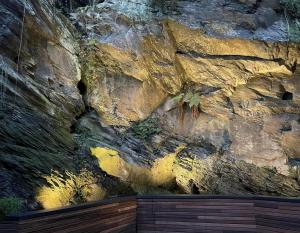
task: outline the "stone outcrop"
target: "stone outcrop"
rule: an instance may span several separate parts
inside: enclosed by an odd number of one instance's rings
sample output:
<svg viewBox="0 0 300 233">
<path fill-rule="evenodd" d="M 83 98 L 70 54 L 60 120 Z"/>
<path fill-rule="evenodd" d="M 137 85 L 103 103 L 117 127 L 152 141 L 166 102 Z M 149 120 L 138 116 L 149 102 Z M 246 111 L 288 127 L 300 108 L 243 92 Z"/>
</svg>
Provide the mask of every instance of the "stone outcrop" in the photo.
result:
<svg viewBox="0 0 300 233">
<path fill-rule="evenodd" d="M 176 9 L 171 10 L 167 5 L 161 6 L 162 15 L 146 10 L 154 6 L 146 2 L 140 5 L 147 14 L 137 13 L 134 2 L 120 4 L 113 2 L 99 4 L 92 8 L 78 11 L 71 16 L 81 30 L 85 32 L 89 42 L 84 44 L 82 52 L 84 76 L 83 80 L 87 86 L 86 103 L 98 111 L 101 117 L 107 124 L 129 126 L 132 122 L 144 120 L 154 112 L 161 121 L 164 129 L 176 135 L 184 136 L 187 141 L 200 141 L 205 144 L 213 146 L 218 153 L 229 155 L 260 166 L 276 167 L 282 174 L 289 174 L 287 160 L 295 158 L 298 150 L 293 149 L 299 135 L 297 135 L 299 108 L 298 77 L 299 45 L 291 43 L 281 42 L 274 36 L 272 41 L 253 40 L 253 35 L 239 35 L 231 36 L 226 33 L 205 32 L 205 28 L 200 23 L 197 27 L 185 18 L 186 8 L 181 8 L 181 1 L 177 1 Z M 187 109 L 183 122 L 180 124 L 178 109 L 171 97 L 189 89 L 196 90 L 200 95 L 201 114 L 195 120 Z M 240 4 L 232 3 L 232 12 L 225 6 L 216 5 L 217 10 L 223 11 L 227 25 L 230 26 L 228 12 L 244 14 Z M 257 10 L 252 3 L 243 8 L 252 8 L 253 14 L 246 15 L 256 21 L 260 10 L 267 9 L 271 10 L 276 7 L 262 3 Z M 257 25 L 257 31 L 265 27 L 266 35 L 270 35 L 270 31 L 280 17 L 279 14 L 269 26 Z M 289 128 L 293 133 L 282 130 L 287 124 L 294 125 Z M 208 19 L 223 26 L 218 19 Z M 202 17 L 202 10 L 198 20 Z M 177 16 L 176 11 L 181 12 Z M 212 6 L 214 3 L 206 4 Z"/>
<path fill-rule="evenodd" d="M 224 194 L 231 195 L 229 194 L 250 195 L 254 194 L 263 195 L 286 196 L 291 196 L 295 197 L 299 196 L 300 188 L 296 180 L 292 179 L 280 174 L 278 174 L 276 170 L 272 170 L 265 168 L 259 168 L 252 164 L 247 163 L 243 161 L 239 161 L 229 158 L 211 157 L 205 160 L 199 160 L 197 154 L 194 154 L 189 151 L 185 151 L 177 158 L 177 162 L 174 169 L 174 174 L 176 174 L 176 182 L 188 193 L 200 194 L 207 193 Z"/>
<path fill-rule="evenodd" d="M 186 137 L 177 137 L 171 136 L 169 132 L 164 130 L 154 136 L 147 141 L 137 138 L 132 130 L 125 131 L 105 125 L 99 122 L 99 117 L 95 111 L 86 114 L 76 123 L 74 134 L 80 149 L 77 154 L 80 156 L 81 160 L 88 159 L 85 154 L 91 147 L 96 156 L 99 148 L 98 159 L 95 163 L 110 175 L 113 175 L 129 183 L 135 191 L 143 193 L 165 193 L 174 192 L 196 194 L 230 194 L 249 195 L 256 194 L 263 195 L 286 196 L 291 196 L 295 197 L 300 195 L 300 187 L 296 179 L 297 171 L 293 175 L 287 176 L 278 173 L 277 169 L 272 169 L 265 167 L 258 167 L 253 164 L 224 155 L 220 156 L 217 152 L 215 145 L 206 144 L 200 141 L 196 142 L 186 142 Z M 106 151 L 111 151 L 112 156 L 102 152 Z M 92 161 L 84 163 L 92 165 Z M 163 177 L 168 177 L 165 181 Z M 158 178 L 159 182 L 155 182 Z"/>
<path fill-rule="evenodd" d="M 0 147 L 0 196 L 14 195 L 29 199 L 34 199 L 34 189 L 44 183 L 43 177 L 51 175 L 52 170 L 64 171 L 85 169 L 97 175 L 97 180 L 109 194 L 132 193 L 132 180 L 122 180 L 106 171 L 97 159 L 90 155 L 90 149 L 98 147 L 116 151 L 119 159 L 129 164 L 126 169 L 136 167 L 149 171 L 163 157 L 170 155 L 173 160 L 163 164 L 168 172 L 168 181 L 173 175 L 172 191 L 188 193 L 247 194 L 300 196 L 300 189 L 297 180 L 300 158 L 299 144 L 300 136 L 300 56 L 299 45 L 287 41 L 287 28 L 278 1 L 227 0 L 217 1 L 204 0 L 188 1 L 183 0 L 99 1 L 95 5 L 74 9 L 87 1 L 72 1 L 74 10 L 65 9 L 73 25 L 54 6 L 56 1 L 14 1 L 0 2 L 2 29 L 0 33 Z M 187 103 L 181 105 L 172 98 L 190 91 L 199 95 L 199 115 L 193 114 Z M 170 191 L 160 183 L 157 188 L 161 191 Z M 186 147 L 181 152 L 176 151 L 182 146 Z"/>
</svg>

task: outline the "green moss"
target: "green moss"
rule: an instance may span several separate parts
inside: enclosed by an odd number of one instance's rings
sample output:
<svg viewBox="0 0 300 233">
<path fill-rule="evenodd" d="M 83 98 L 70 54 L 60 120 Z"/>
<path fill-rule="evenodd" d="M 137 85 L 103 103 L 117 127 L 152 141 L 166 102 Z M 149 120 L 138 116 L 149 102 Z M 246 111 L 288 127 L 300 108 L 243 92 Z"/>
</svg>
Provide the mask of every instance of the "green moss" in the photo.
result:
<svg viewBox="0 0 300 233">
<path fill-rule="evenodd" d="M 169 12 L 175 11 L 177 7 L 178 1 L 179 0 L 163 0 L 165 1 L 157 0 L 151 0 L 151 7 L 160 11 L 161 13 L 166 14 Z"/>
<path fill-rule="evenodd" d="M 1 198 L 0 201 L 0 219 L 1 219 L 8 215 L 14 214 L 19 213 L 22 207 L 22 200 L 18 198 L 9 197 L 7 198 Z"/>
<path fill-rule="evenodd" d="M 281 3 L 283 7 L 287 18 L 289 29 L 289 40 L 293 42 L 300 42 L 300 1 L 298 0 L 281 0 L 280 3 Z"/>
<path fill-rule="evenodd" d="M 299 44 L 300 40 L 300 21 L 296 20 L 294 20 L 290 25 L 289 35 L 289 39 L 294 42 L 298 42 Z"/>
<path fill-rule="evenodd" d="M 300 18 L 300 1 L 298 0 L 281 0 L 280 2 L 288 13 L 292 16 L 296 18 Z"/>
<path fill-rule="evenodd" d="M 161 132 L 161 129 L 158 125 L 158 119 L 152 118 L 150 118 L 146 120 L 145 121 L 134 124 L 131 129 L 132 129 L 134 135 L 138 138 L 143 140 L 147 140 L 151 138 L 152 136 Z"/>
</svg>

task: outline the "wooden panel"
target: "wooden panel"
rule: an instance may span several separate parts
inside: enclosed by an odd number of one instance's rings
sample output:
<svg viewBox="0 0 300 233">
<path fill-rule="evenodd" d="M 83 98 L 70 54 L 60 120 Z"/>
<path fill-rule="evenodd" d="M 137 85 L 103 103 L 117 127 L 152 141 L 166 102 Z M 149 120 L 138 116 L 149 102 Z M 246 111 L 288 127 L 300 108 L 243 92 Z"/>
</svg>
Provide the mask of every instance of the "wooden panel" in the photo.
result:
<svg viewBox="0 0 300 233">
<path fill-rule="evenodd" d="M 117 198 L 95 203 L 70 207 L 70 208 L 59 209 L 51 211 L 43 211 L 33 212 L 19 216 L 15 216 L 7 219 L 12 219 L 12 221 L 2 222 L 0 224 L 0 233 L 7 233 L 9 232 L 14 233 L 72 233 L 97 233 L 101 232 L 112 233 L 118 232 L 131 233 L 136 233 L 136 201 L 135 197 L 127 198 Z M 12 230 L 8 231 L 12 226 Z"/>
<path fill-rule="evenodd" d="M 16 221 L 2 221 L 4 222 L 0 222 L 0 232 L 3 233 L 1 232 L 5 233 L 3 232 L 8 233 L 13 233 L 17 232 L 18 228 L 18 222 Z"/>
<path fill-rule="evenodd" d="M 263 197 L 239 197 L 217 196 L 180 196 L 172 195 L 170 196 L 148 196 L 120 198 L 111 199 L 101 202 L 87 204 L 49 211 L 43 211 L 33 212 L 22 215 L 9 218 L 4 222 L 0 222 L 0 233 L 97 233 L 101 232 L 106 233 L 114 233 L 118 232 L 127 233 L 139 232 L 146 233 L 158 233 L 162 232 L 183 233 L 187 232 L 202 233 L 300 233 L 300 199 L 290 199 Z"/>
<path fill-rule="evenodd" d="M 272 232 L 293 233 L 300 232 L 300 204 L 296 203 L 269 201 L 254 201 L 255 205 L 256 217 L 256 221 L 258 232 Z"/>
<path fill-rule="evenodd" d="M 241 197 L 201 196 L 169 196 L 151 196 L 146 197 L 138 197 L 137 201 L 138 205 L 137 213 L 138 231 L 147 233 L 156 232 L 187 232 L 242 233 L 240 232 L 249 233 L 293 233 L 300 232 L 300 200 L 276 198 L 256 197 Z"/>
<path fill-rule="evenodd" d="M 159 199 L 146 200 L 138 197 L 137 222 L 138 220 L 138 232 L 150 232 L 154 230 L 156 232 L 221 232 L 219 233 L 228 232 L 247 232 L 251 233 L 256 232 L 256 225 L 254 213 L 254 203 L 248 200 L 222 199 L 211 200 L 209 199 L 172 199 Z"/>
</svg>

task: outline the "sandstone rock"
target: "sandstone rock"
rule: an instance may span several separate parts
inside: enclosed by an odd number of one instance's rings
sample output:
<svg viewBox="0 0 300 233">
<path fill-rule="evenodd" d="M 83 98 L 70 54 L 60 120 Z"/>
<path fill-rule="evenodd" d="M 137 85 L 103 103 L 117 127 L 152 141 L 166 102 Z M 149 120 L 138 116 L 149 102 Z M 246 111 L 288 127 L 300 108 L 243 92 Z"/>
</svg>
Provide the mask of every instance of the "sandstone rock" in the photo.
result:
<svg viewBox="0 0 300 233">
<path fill-rule="evenodd" d="M 286 76 L 291 76 L 292 72 L 285 66 L 273 61 L 267 61 L 251 60 L 240 58 L 235 59 L 225 58 L 212 58 L 177 55 L 178 62 L 180 63 L 185 73 L 186 79 L 193 82 L 222 89 L 224 93 L 228 96 L 232 95 L 236 87 L 244 85 L 252 78 L 259 75 L 270 75 L 274 74 Z"/>
<path fill-rule="evenodd" d="M 264 59 L 269 60 L 273 60 L 280 59 L 285 60 L 288 65 L 289 59 L 293 60 L 296 57 L 288 57 L 287 48 L 284 43 L 272 43 L 239 39 L 224 39 L 214 38 L 206 35 L 200 30 L 193 30 L 183 25 L 181 25 L 173 21 L 167 21 L 165 25 L 168 31 L 172 36 L 176 45 L 177 51 L 184 53 L 193 53 L 197 55 L 218 56 L 230 56 L 243 57 Z M 299 51 L 296 52 L 299 54 Z"/>
<path fill-rule="evenodd" d="M 166 20 L 161 24 L 157 19 L 150 17 L 148 27 L 140 23 L 147 19 L 142 17 L 138 23 L 132 21 L 139 12 L 133 11 L 131 2 L 128 6 L 123 19 L 112 23 L 109 14 L 117 15 L 124 11 L 122 7 L 112 2 L 110 4 L 98 5 L 95 13 L 103 12 L 105 16 L 96 16 L 102 17 L 106 25 L 110 25 L 111 31 L 108 40 L 103 33 L 96 40 L 92 50 L 87 46 L 84 65 L 92 63 L 93 70 L 98 70 L 91 74 L 84 69 L 86 83 L 88 91 L 86 97 L 87 103 L 98 111 L 106 123 L 116 125 L 120 124 L 129 126 L 130 122 L 142 120 L 148 117 L 160 106 L 156 113 L 160 119 L 164 129 L 177 135 L 184 135 L 187 141 L 204 145 L 213 152 L 230 154 L 235 157 L 260 166 L 276 167 L 281 173 L 288 174 L 287 153 L 288 148 L 283 148 L 282 138 L 292 144 L 291 137 L 281 135 L 280 128 L 284 122 L 280 116 L 284 116 L 289 119 L 288 115 L 299 114 L 299 104 L 296 100 L 297 92 L 297 80 L 293 74 L 295 65 L 299 60 L 299 52 L 298 45 L 275 42 L 256 41 L 237 38 L 219 38 L 210 36 L 199 29 L 176 22 L 174 17 L 168 15 L 172 20 Z M 163 105 L 168 95 L 176 95 L 186 85 L 190 85 L 200 93 L 201 112 L 198 119 L 194 119 L 187 108 L 183 122 L 180 123 L 176 104 L 169 102 Z M 101 23 L 90 17 L 82 11 L 75 18 L 86 17 L 97 25 L 93 28 L 101 27 Z M 287 101 L 282 98 L 288 91 L 294 97 L 293 101 Z M 270 129 L 269 125 L 272 120 L 276 121 L 277 128 Z M 111 8 L 111 12 L 103 11 L 104 6 Z M 266 26 L 267 28 L 276 19 L 272 19 Z M 119 40 L 122 34 L 125 41 Z M 145 9 L 150 6 L 145 3 Z M 89 34 L 92 39 L 94 34 Z M 261 14 L 259 9 L 257 15 Z M 116 34 L 118 28 L 120 33 Z"/>
<path fill-rule="evenodd" d="M 146 118 L 163 102 L 167 95 L 161 88 L 156 85 L 154 81 L 149 78 L 149 74 L 143 60 L 128 52 L 124 52 L 111 47 L 104 46 L 100 49 L 93 52 L 94 56 L 88 51 L 83 68 L 85 69 L 84 82 L 87 86 L 87 95 L 86 100 L 88 104 L 96 109 L 101 115 L 106 123 L 116 125 L 128 125 L 132 121 L 138 121 Z"/>
<path fill-rule="evenodd" d="M 282 134 L 281 144 L 284 149 L 286 154 L 291 158 L 299 159 L 300 157 L 300 139 L 300 128 L 299 117 L 295 116 L 294 121 L 290 121 L 286 123 L 285 127 L 282 128 L 283 133 Z"/>
<path fill-rule="evenodd" d="M 299 184 L 294 179 L 279 174 L 274 171 L 264 168 L 259 168 L 243 161 L 239 161 L 229 158 L 210 157 L 210 158 L 204 160 L 198 159 L 198 154 L 186 153 L 183 151 L 177 159 L 177 162 L 174 169 L 177 183 L 188 193 L 201 194 L 207 193 L 228 194 L 251 195 L 253 193 L 264 195 L 293 196 L 299 196 L 300 190 Z"/>
<path fill-rule="evenodd" d="M 83 167 L 99 175 L 109 193 L 130 193 L 131 189 L 117 178 L 108 175 L 99 168 L 89 154 L 90 147 L 105 147 L 118 151 L 120 158 L 132 165 L 149 169 L 157 159 L 171 154 L 183 145 L 187 148 L 177 158 L 175 165 L 171 162 L 166 169 L 168 173 L 173 169 L 178 184 L 188 193 L 217 193 L 299 196 L 299 186 L 295 181 L 295 175 L 290 174 L 290 163 L 299 161 L 299 122 L 300 106 L 299 71 L 300 52 L 298 44 L 286 43 L 286 25 L 282 20 L 282 14 L 273 12 L 273 6 L 267 6 L 258 1 L 188 1 L 182 0 L 153 3 L 149 1 L 105 1 L 91 7 L 80 8 L 71 14 L 72 21 L 82 34 L 80 57 L 83 75 L 82 79 L 77 55 L 78 45 L 74 40 L 73 29 L 48 1 L 35 1 L 8 1 L 0 3 L 1 10 L 0 23 L 4 26 L 0 33 L 0 91 L 0 135 L 1 139 L 0 172 L 1 196 L 15 195 L 31 199 L 34 194 L 33 189 L 41 184 L 43 175 L 49 175 L 52 170 L 78 170 Z M 178 103 L 171 98 L 189 90 L 196 92 L 200 96 L 199 117 L 194 117 L 187 103 L 183 107 L 185 113 L 183 121 L 179 119 Z M 146 140 L 139 138 L 130 127 L 134 122 L 143 120 L 152 116 L 160 131 Z M 20 60 L 18 56 L 21 35 L 23 4 L 26 2 L 25 21 Z M 84 97 L 87 112 L 81 115 L 84 107 L 78 88 Z"/>
<path fill-rule="evenodd" d="M 184 193 L 199 194 L 229 194 L 250 195 L 254 194 L 282 196 L 299 196 L 300 192 L 300 187 L 294 177 L 285 176 L 279 173 L 275 169 L 261 168 L 247 162 L 227 156 L 217 156 L 218 152 L 214 146 L 209 147 L 208 144 L 197 142 L 188 142 L 184 144 L 184 149 L 179 151 L 176 155 L 175 160 L 169 160 L 169 155 L 173 153 L 183 142 L 182 134 L 177 137 L 172 133 L 164 131 L 158 135 L 154 136 L 152 140 L 148 142 L 137 140 L 130 132 L 126 132 L 121 138 L 119 131 L 108 126 L 100 125 L 96 112 L 92 112 L 83 116 L 77 123 L 75 127 L 75 133 L 80 150 L 78 152 L 82 159 L 92 160 L 86 153 L 86 149 L 92 148 L 106 148 L 118 152 L 118 155 L 126 166 L 132 166 L 132 170 L 126 172 L 117 170 L 115 175 L 121 179 L 128 178 L 131 185 L 139 183 L 143 185 L 147 185 L 147 176 L 144 180 L 136 176 L 137 174 L 144 175 L 154 168 L 158 161 L 165 161 L 163 165 L 165 171 L 171 176 L 175 177 L 177 185 L 182 189 Z M 103 177 L 105 183 L 109 182 L 110 177 Z M 87 166 L 91 167 L 93 163 L 89 162 Z M 127 176 L 132 171 L 135 175 Z M 114 160 L 112 160 L 111 166 L 114 166 Z M 157 157 L 162 157 L 166 159 L 157 159 Z M 156 150 L 158 154 L 152 154 Z M 149 188 L 153 184 L 149 183 Z M 170 191 L 175 187 L 170 187 Z"/>
</svg>

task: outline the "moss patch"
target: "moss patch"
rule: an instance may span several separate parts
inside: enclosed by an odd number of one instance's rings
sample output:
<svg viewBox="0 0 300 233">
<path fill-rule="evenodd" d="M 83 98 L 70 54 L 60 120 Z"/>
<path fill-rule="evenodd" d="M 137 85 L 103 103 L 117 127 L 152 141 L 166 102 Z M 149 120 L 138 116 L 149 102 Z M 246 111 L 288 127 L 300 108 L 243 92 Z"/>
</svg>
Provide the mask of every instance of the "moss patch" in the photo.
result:
<svg viewBox="0 0 300 233">
<path fill-rule="evenodd" d="M 21 210 L 22 206 L 22 200 L 18 198 L 9 197 L 7 198 L 0 198 L 0 220 L 4 218 L 5 216 L 18 213 Z"/>
<path fill-rule="evenodd" d="M 140 139 L 144 140 L 148 140 L 149 139 L 154 135 L 159 133 L 162 131 L 160 127 L 158 125 L 158 119 L 152 118 L 150 118 L 142 122 L 139 122 L 135 124 L 132 126 L 132 130 L 135 136 Z"/>
</svg>

